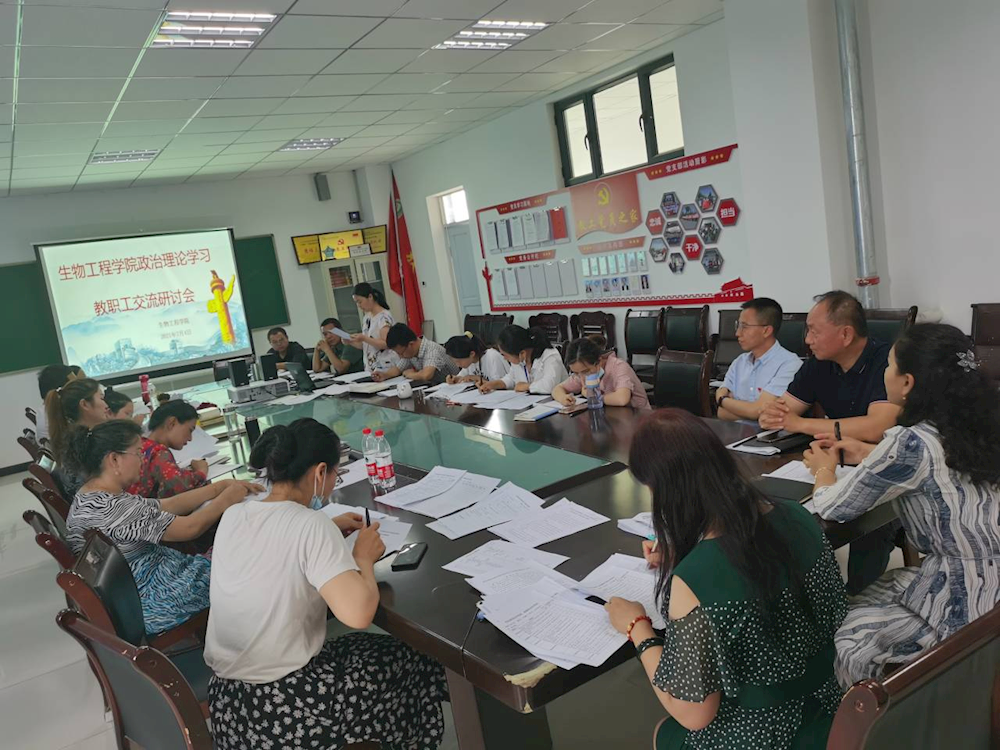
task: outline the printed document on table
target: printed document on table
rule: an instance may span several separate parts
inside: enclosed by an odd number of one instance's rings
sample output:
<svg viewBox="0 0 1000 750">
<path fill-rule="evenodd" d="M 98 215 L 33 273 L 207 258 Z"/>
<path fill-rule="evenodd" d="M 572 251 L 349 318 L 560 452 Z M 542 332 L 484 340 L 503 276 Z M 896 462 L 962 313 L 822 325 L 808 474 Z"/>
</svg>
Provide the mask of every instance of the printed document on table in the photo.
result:
<svg viewBox="0 0 1000 750">
<path fill-rule="evenodd" d="M 479 396 L 473 403 L 479 408 L 496 408 L 505 401 L 512 399 L 520 395 L 512 390 L 503 389 L 494 391 L 488 394 L 479 394 Z"/>
<path fill-rule="evenodd" d="M 664 620 L 655 600 L 656 570 L 650 569 L 644 559 L 615 553 L 578 583 L 580 589 L 607 601 L 616 596 L 627 600 L 641 603 L 652 620 L 654 628 L 661 629 L 665 627 Z"/>
<path fill-rule="evenodd" d="M 549 397 L 545 395 L 540 395 L 524 393 L 518 393 L 514 397 L 502 401 L 494 407 L 503 410 L 516 410 L 518 411 L 530 408 L 540 401 L 544 400 Z"/>
<path fill-rule="evenodd" d="M 218 441 L 198 425 L 192 433 L 191 440 L 181 450 L 171 450 L 178 467 L 185 468 L 189 467 L 192 460 L 206 458 L 219 452 L 220 447 Z"/>
<path fill-rule="evenodd" d="M 451 539 L 456 539 L 486 528 L 507 522 L 516 517 L 530 514 L 540 508 L 545 500 L 509 482 L 503 486 L 475 505 L 434 522 L 427 524 L 427 527 Z"/>
<path fill-rule="evenodd" d="M 337 487 L 338 491 L 343 488 L 362 481 L 368 480 L 367 467 L 363 458 L 355 461 L 338 468 L 338 474 L 343 480 Z"/>
<path fill-rule="evenodd" d="M 496 570 L 467 579 L 468 583 L 483 594 L 488 595 L 503 593 L 532 586 L 544 579 L 548 579 L 567 589 L 575 589 L 579 585 L 577 581 L 538 563 L 529 560 L 518 567 L 507 570 Z"/>
<path fill-rule="evenodd" d="M 363 517 L 365 516 L 366 508 L 359 506 L 352 506 L 339 503 L 330 503 L 319 510 L 330 518 L 349 513 L 356 513 Z M 387 514 L 376 510 L 367 509 L 370 519 L 374 521 L 377 520 L 381 522 L 384 519 L 399 520 Z"/>
<path fill-rule="evenodd" d="M 468 390 L 475 387 L 473 383 L 468 383 L 447 384 L 443 384 L 429 388 L 425 392 L 427 396 L 431 398 L 450 399 L 455 396 Z"/>
<path fill-rule="evenodd" d="M 385 546 L 385 552 L 383 556 L 399 551 L 405 542 L 411 528 L 412 524 L 399 521 L 393 518 L 389 517 L 379 520 L 379 527 L 378 531 Z M 354 532 L 344 539 L 352 554 L 359 534 Z"/>
<path fill-rule="evenodd" d="M 326 395 L 335 396 L 344 394 L 350 392 L 350 384 L 339 383 L 336 383 L 317 390 L 313 392 L 320 395 Z"/>
<path fill-rule="evenodd" d="M 434 518 L 441 518 L 484 500 L 500 483 L 501 479 L 470 473 L 466 473 L 452 488 L 434 497 L 407 505 L 405 510 Z"/>
<path fill-rule="evenodd" d="M 270 405 L 295 405 L 309 402 L 319 397 L 322 394 L 316 390 L 310 393 L 300 393 L 291 394 L 275 399 L 269 402 Z"/>
<path fill-rule="evenodd" d="M 208 470 L 206 478 L 209 483 L 218 478 L 243 468 L 242 464 L 231 464 L 227 457 L 225 460 L 211 463 Z"/>
<path fill-rule="evenodd" d="M 513 543 L 529 547 L 536 547 L 606 522 L 610 519 L 585 507 L 563 498 L 552 506 L 519 516 L 508 522 L 489 529 L 495 534 Z"/>
<path fill-rule="evenodd" d="M 762 476 L 784 479 L 804 483 L 811 485 L 816 481 L 814 476 L 801 460 L 796 461 L 791 461 L 775 471 Z M 835 468 L 837 480 L 839 480 L 852 473 L 855 467 L 845 466 L 839 466 Z"/>
<path fill-rule="evenodd" d="M 350 384 L 370 377 L 370 373 L 364 371 L 337 376 L 334 380 L 340 383 L 345 383 Z"/>
<path fill-rule="evenodd" d="M 491 540 L 472 551 L 443 566 L 443 569 L 470 577 L 485 575 L 495 572 L 509 570 L 524 566 L 529 562 L 539 564 L 547 568 L 554 568 L 569 559 L 565 556 L 519 546 L 501 540 Z"/>
<path fill-rule="evenodd" d="M 618 528 L 626 532 L 644 538 L 649 538 L 656 535 L 652 523 L 652 512 L 641 512 L 631 518 L 618 520 Z"/>
<path fill-rule="evenodd" d="M 422 479 L 410 485 L 405 486 L 390 493 L 381 498 L 382 503 L 395 507 L 403 507 L 442 494 L 456 485 L 467 472 L 460 470 L 437 466 Z"/>
</svg>

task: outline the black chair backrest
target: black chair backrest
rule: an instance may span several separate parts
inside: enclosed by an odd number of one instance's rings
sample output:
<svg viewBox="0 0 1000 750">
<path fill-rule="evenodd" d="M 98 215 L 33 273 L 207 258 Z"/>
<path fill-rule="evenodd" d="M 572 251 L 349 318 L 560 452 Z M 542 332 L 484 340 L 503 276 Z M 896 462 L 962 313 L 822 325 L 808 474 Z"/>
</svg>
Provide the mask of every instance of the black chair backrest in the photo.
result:
<svg viewBox="0 0 1000 750">
<path fill-rule="evenodd" d="M 865 314 L 868 325 L 869 336 L 890 344 L 895 342 L 905 330 L 915 323 L 918 310 L 916 305 L 906 309 L 876 309 L 866 310 Z"/>
<path fill-rule="evenodd" d="M 973 312 L 971 329 L 976 359 L 981 361 L 985 372 L 993 381 L 1000 381 L 1000 303 L 980 303 L 971 305 Z"/>
<path fill-rule="evenodd" d="M 125 747 L 125 737 L 146 750 L 212 750 L 213 741 L 194 691 L 174 664 L 160 652 L 148 647 L 137 647 L 92 623 L 76 612 L 66 609 L 57 616 L 57 624 L 80 644 L 97 667 L 98 675 L 112 711 L 119 747 Z"/>
<path fill-rule="evenodd" d="M 600 311 L 586 311 L 570 316 L 570 326 L 573 339 L 596 334 L 603 335 L 607 342 L 609 350 L 615 350 L 617 345 L 616 336 L 616 320 L 613 314 Z"/>
<path fill-rule="evenodd" d="M 65 521 L 68 516 L 69 506 L 60 494 L 46 487 L 34 477 L 26 477 L 22 482 L 22 486 L 34 495 L 45 511 L 52 525 L 56 527 L 65 538 L 67 534 Z"/>
<path fill-rule="evenodd" d="M 25 416 L 32 424 L 37 426 L 37 415 L 34 409 L 30 407 L 25 407 Z"/>
<path fill-rule="evenodd" d="M 807 313 L 783 313 L 781 326 L 776 336 L 777 340 L 784 348 L 800 357 L 805 358 L 811 354 L 805 343 Z"/>
<path fill-rule="evenodd" d="M 63 570 L 71 568 L 76 564 L 76 558 L 65 539 L 65 527 L 61 530 L 48 521 L 45 517 L 33 510 L 26 510 L 21 516 L 35 532 L 36 543 L 53 557 Z"/>
<path fill-rule="evenodd" d="M 630 363 L 634 354 L 649 355 L 655 355 L 663 343 L 663 319 L 664 309 L 660 308 L 656 310 L 646 309 L 629 309 L 626 314 L 625 329 L 625 345 L 627 357 Z"/>
<path fill-rule="evenodd" d="M 528 318 L 528 323 L 529 327 L 538 327 L 542 328 L 553 345 L 568 341 L 569 337 L 568 316 L 558 313 L 539 313 Z"/>
<path fill-rule="evenodd" d="M 741 309 L 719 310 L 719 323 L 718 336 L 714 350 L 715 368 L 728 368 L 736 358 L 744 353 L 737 340 L 735 327 L 739 320 Z"/>
<path fill-rule="evenodd" d="M 698 416 L 708 417 L 712 416 L 709 392 L 709 382 L 713 365 L 713 353 L 676 352 L 662 348 L 656 355 L 653 378 L 653 400 L 656 408 L 669 407 L 682 408 Z"/>
<path fill-rule="evenodd" d="M 664 333 L 663 346 L 673 351 L 705 352 L 708 347 L 708 304 L 698 308 L 689 308 L 667 307 L 665 311 L 663 327 Z"/>
<path fill-rule="evenodd" d="M 484 314 L 486 315 L 466 315 L 464 319 L 464 330 L 477 335 L 488 346 L 494 346 L 500 333 L 504 328 L 513 323 L 513 315 L 496 314 L 496 315 Z"/>
</svg>

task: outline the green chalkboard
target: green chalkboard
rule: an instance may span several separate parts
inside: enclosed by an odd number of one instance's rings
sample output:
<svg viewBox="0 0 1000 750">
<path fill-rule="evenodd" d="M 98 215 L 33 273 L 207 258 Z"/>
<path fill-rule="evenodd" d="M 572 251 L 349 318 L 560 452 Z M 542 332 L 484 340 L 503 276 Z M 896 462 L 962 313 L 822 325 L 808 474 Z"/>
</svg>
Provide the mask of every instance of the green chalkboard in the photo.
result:
<svg viewBox="0 0 1000 750">
<path fill-rule="evenodd" d="M 235 239 L 235 257 L 249 328 L 254 329 L 267 328 L 290 323 L 284 290 L 272 235 L 255 236 Z"/>
<path fill-rule="evenodd" d="M 7 343 L 0 347 L 0 372 L 14 372 L 38 367 L 62 361 L 57 335 L 52 316 L 47 292 L 41 268 L 37 261 L 20 264 L 0 266 L 0 318 L 7 333 L 3 336 Z"/>
</svg>

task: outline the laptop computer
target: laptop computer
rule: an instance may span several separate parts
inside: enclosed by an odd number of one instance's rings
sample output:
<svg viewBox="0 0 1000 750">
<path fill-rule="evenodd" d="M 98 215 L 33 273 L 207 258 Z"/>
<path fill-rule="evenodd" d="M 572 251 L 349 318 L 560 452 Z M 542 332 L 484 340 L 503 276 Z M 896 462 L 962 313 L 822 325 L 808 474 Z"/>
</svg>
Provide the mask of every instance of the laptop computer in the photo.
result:
<svg viewBox="0 0 1000 750">
<path fill-rule="evenodd" d="M 291 374 L 298 387 L 298 392 L 303 393 L 308 393 L 314 390 L 315 386 L 309 374 L 301 363 L 290 362 L 285 365 L 285 370 Z"/>
</svg>

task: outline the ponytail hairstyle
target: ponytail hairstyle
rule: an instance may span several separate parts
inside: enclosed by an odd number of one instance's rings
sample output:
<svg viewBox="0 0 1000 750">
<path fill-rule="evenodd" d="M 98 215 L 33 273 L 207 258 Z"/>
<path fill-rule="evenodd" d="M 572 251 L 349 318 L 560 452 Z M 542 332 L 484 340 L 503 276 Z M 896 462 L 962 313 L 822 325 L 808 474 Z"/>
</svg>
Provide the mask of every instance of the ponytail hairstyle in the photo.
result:
<svg viewBox="0 0 1000 750">
<path fill-rule="evenodd" d="M 45 408 L 49 431 L 49 439 L 54 457 L 59 461 L 65 447 L 69 429 L 80 417 L 80 401 L 91 401 L 100 391 L 100 385 L 95 379 L 85 378 L 67 382 L 62 386 L 49 392 L 45 398 Z"/>
<path fill-rule="evenodd" d="M 465 332 L 464 335 L 455 336 L 450 338 L 445 344 L 445 351 L 448 356 L 454 359 L 465 359 L 469 358 L 474 354 L 480 358 L 485 354 L 487 348 L 482 340 L 477 336 L 470 332 Z"/>
<path fill-rule="evenodd" d="M 596 337 L 584 337 L 573 340 L 569 343 L 566 353 L 565 362 L 567 366 L 579 362 L 589 366 L 597 365 L 600 359 L 605 353 L 605 347 L 597 344 L 594 339 Z M 603 337 L 599 337 L 601 341 L 604 341 Z"/>
<path fill-rule="evenodd" d="M 533 327 L 528 329 L 512 324 L 503 329 L 498 336 L 498 344 L 503 353 L 516 357 L 522 350 L 531 349 L 533 359 L 538 359 L 546 349 L 550 348 L 551 344 L 544 330 L 539 327 Z"/>
<path fill-rule="evenodd" d="M 65 445 L 62 461 L 69 472 L 88 481 L 100 474 L 104 458 L 111 453 L 124 453 L 141 435 L 141 428 L 131 420 L 111 420 L 91 428 L 81 425 L 71 426 L 64 435 Z"/>
<path fill-rule="evenodd" d="M 113 390 L 109 387 L 105 392 L 105 401 L 111 414 L 116 414 L 128 404 L 133 402 L 130 398 L 122 392 Z"/>
<path fill-rule="evenodd" d="M 198 416 L 197 411 L 194 406 L 185 401 L 179 399 L 167 401 L 154 410 L 149 418 L 147 427 L 151 432 L 163 426 L 169 418 L 173 417 L 181 424 L 196 420 Z"/>
<path fill-rule="evenodd" d="M 312 418 L 301 418 L 287 425 L 276 425 L 266 430 L 252 447 L 249 464 L 255 469 L 265 469 L 268 482 L 297 482 L 313 467 L 320 463 L 325 463 L 334 470 L 340 461 L 341 441 L 333 430 Z"/>
<path fill-rule="evenodd" d="M 59 364 L 53 364 L 45 367 L 38 373 L 38 382 L 40 397 L 44 401 L 48 393 L 64 385 L 72 377 L 76 378 L 70 366 Z"/>
<path fill-rule="evenodd" d="M 383 293 L 378 289 L 374 287 L 368 282 L 363 282 L 358 284 L 354 287 L 353 294 L 358 297 L 372 297 L 376 303 L 383 308 L 388 309 L 389 305 Z"/>
</svg>

